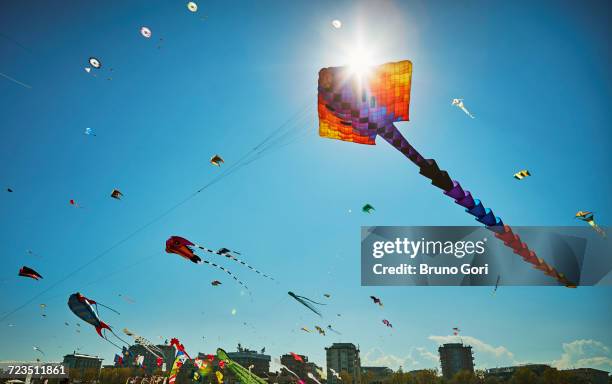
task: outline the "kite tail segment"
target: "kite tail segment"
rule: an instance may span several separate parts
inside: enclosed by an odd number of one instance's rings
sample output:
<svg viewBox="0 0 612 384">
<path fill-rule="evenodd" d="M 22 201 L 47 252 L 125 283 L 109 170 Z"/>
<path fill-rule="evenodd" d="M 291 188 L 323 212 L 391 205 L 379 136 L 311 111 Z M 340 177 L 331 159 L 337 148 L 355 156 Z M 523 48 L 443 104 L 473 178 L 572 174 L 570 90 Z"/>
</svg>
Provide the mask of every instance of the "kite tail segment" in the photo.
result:
<svg viewBox="0 0 612 384">
<path fill-rule="evenodd" d="M 100 325 L 96 327 L 95 328 L 96 331 L 100 336 L 101 337 L 105 338 L 104 337 L 101 332 L 103 328 L 104 329 L 107 329 L 112 332 L 110 326 L 102 321 L 100 321 Z"/>
<path fill-rule="evenodd" d="M 466 212 L 474 216 L 477 221 L 483 224 L 491 231 L 495 233 L 495 237 L 503 241 L 505 246 L 513 249 L 514 253 L 520 255 L 524 260 L 551 277 L 570 288 L 575 288 L 576 284 L 570 281 L 564 274 L 559 272 L 540 258 L 522 241 L 518 235 L 513 233 L 511 227 L 504 224 L 500 217 L 495 216 L 492 210 L 484 207 L 480 199 L 474 199 L 469 191 L 464 191 L 459 182 L 451 179 L 446 170 L 441 170 L 434 159 L 425 159 L 405 138 L 393 124 L 389 123 L 378 132 L 384 139 L 403 154 L 420 169 L 420 174 L 430 179 L 433 185 L 443 190 L 444 194 L 454 199 L 455 203 L 465 208 Z"/>
<path fill-rule="evenodd" d="M 242 260 L 239 259 L 230 253 L 234 251 L 223 249 L 224 250 L 215 251 L 200 245 L 196 245 L 198 248 L 207 252 L 221 256 L 223 256 L 243 265 L 258 274 L 275 282 L 274 278 L 260 271 Z M 238 251 L 234 253 L 239 254 Z"/>
</svg>

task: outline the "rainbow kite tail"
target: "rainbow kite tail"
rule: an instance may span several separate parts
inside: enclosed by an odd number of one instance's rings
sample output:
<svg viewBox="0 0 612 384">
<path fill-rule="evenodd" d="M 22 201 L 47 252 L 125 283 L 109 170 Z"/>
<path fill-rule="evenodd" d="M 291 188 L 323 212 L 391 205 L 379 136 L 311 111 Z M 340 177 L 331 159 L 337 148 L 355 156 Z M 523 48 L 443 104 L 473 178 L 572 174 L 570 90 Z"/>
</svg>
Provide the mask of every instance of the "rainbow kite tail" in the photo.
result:
<svg viewBox="0 0 612 384">
<path fill-rule="evenodd" d="M 440 169 L 434 159 L 425 159 L 405 138 L 393 123 L 389 123 L 377 132 L 381 136 L 390 144 L 402 153 L 420 169 L 420 174 L 430 179 L 432 184 L 443 190 L 444 194 L 454 199 L 455 203 L 465 208 L 466 212 L 474 216 L 477 221 L 483 224 L 490 230 L 495 233 L 495 237 L 503 241 L 504 245 L 512 249 L 514 253 L 520 255 L 524 260 L 551 277 L 568 287 L 576 288 L 576 285 L 567 279 L 564 274 L 559 272 L 536 255 L 536 253 L 528 248 L 527 244 L 521 241 L 520 235 L 514 234 L 510 226 L 504 224 L 500 217 L 495 216 L 492 210 L 484 207 L 480 199 L 474 199 L 469 191 L 465 191 L 457 180 L 452 180 L 446 171 Z"/>
</svg>

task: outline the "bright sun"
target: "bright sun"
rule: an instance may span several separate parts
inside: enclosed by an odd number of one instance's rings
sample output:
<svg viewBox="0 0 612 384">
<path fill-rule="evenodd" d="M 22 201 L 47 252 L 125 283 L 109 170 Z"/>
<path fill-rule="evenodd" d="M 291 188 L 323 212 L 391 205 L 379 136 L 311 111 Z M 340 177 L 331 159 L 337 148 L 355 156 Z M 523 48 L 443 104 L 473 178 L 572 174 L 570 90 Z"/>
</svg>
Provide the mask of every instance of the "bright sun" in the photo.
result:
<svg viewBox="0 0 612 384">
<path fill-rule="evenodd" d="M 349 66 L 351 74 L 355 74 L 361 78 L 367 75 L 369 71 L 372 64 L 372 61 L 370 53 L 362 47 L 358 46 L 355 50 L 349 57 Z"/>
</svg>

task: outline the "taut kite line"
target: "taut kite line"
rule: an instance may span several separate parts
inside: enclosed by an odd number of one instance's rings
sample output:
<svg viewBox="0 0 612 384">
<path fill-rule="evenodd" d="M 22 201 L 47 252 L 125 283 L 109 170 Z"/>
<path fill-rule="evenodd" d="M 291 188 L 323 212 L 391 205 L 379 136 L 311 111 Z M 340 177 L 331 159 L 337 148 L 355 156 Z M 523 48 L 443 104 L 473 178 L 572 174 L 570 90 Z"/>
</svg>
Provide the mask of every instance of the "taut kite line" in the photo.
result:
<svg viewBox="0 0 612 384">
<path fill-rule="evenodd" d="M 576 287 L 565 276 L 536 255 L 508 226 L 478 199 L 473 198 L 470 192 L 464 190 L 458 181 L 452 179 L 446 171 L 440 169 L 434 159 L 425 159 L 404 137 L 393 122 L 409 121 L 409 110 L 412 64 L 409 60 L 375 66 L 369 73 L 361 76 L 352 73 L 348 67 L 333 67 L 321 69 L 319 73 L 318 92 L 319 134 L 323 137 L 364 144 L 375 145 L 375 138 L 379 135 L 411 161 L 420 168 L 420 174 L 430 179 L 432 184 L 440 189 L 484 225 L 517 254 L 536 268 L 568 287 Z"/>
</svg>

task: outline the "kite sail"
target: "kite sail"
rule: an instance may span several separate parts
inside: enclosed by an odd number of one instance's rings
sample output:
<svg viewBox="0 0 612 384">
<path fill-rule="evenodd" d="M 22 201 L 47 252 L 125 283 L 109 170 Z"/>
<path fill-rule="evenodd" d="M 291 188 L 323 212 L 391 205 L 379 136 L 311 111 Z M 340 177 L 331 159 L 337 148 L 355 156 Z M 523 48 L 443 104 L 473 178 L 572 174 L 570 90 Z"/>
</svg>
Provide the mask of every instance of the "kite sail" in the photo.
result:
<svg viewBox="0 0 612 384">
<path fill-rule="evenodd" d="M 322 137 L 370 145 L 375 145 L 376 136 L 380 136 L 417 166 L 420 170 L 420 174 L 431 180 L 432 184 L 440 189 L 484 225 L 517 254 L 534 267 L 568 287 L 575 287 L 576 285 L 528 248 L 518 235 L 479 200 L 472 197 L 470 192 L 464 190 L 458 181 L 452 179 L 446 171 L 440 169 L 435 160 L 424 158 L 405 138 L 393 123 L 409 120 L 409 111 L 412 63 L 408 60 L 392 63 L 388 63 L 372 68 L 366 79 L 353 73 L 346 67 L 322 68 L 319 73 L 318 91 L 319 135 Z M 455 99 L 452 104 L 464 107 L 461 99 Z"/>
<path fill-rule="evenodd" d="M 518 180 L 521 180 L 526 177 L 531 176 L 530 172 L 527 170 L 522 170 L 514 174 L 514 178 Z"/>
<path fill-rule="evenodd" d="M 374 304 L 378 304 L 381 307 L 383 307 L 383 304 L 381 300 L 380 299 L 380 298 L 374 296 L 370 296 L 370 297 L 372 300 Z"/>
<path fill-rule="evenodd" d="M 113 189 L 111 193 L 110 197 L 115 199 L 120 200 L 123 195 L 123 193 L 117 189 Z"/>
<path fill-rule="evenodd" d="M 41 353 L 44 357 L 45 355 L 45 354 L 39 347 L 35 346 L 33 346 L 33 350 L 38 352 Z"/>
<path fill-rule="evenodd" d="M 384 319 L 383 318 L 382 323 L 388 327 L 393 328 L 393 325 L 388 321 L 390 320 Z"/>
<path fill-rule="evenodd" d="M 594 213 L 589 211 L 580 211 L 576 213 L 575 218 L 588 223 L 593 229 L 597 233 L 601 236 L 605 238 L 607 237 L 607 235 L 603 229 L 595 222 L 594 217 Z"/>
<path fill-rule="evenodd" d="M 465 113 L 471 118 L 473 119 L 474 117 L 467 109 L 464 104 L 463 99 L 460 99 L 454 98 L 451 103 L 452 105 L 457 107 L 460 109 Z"/>
<path fill-rule="evenodd" d="M 192 2 L 188 2 L 187 5 L 188 10 L 193 13 L 197 12 L 198 8 L 197 4 L 196 3 L 191 1 Z"/>
<path fill-rule="evenodd" d="M 299 302 L 318 315 L 322 317 L 321 313 L 312 305 L 310 303 L 321 305 L 325 305 L 327 304 L 319 303 L 303 296 L 301 296 L 297 295 L 290 291 L 289 290 L 288 294 L 297 301 Z"/>
<path fill-rule="evenodd" d="M 78 292 L 71 295 L 68 300 L 68 306 L 70 309 L 77 317 L 93 326 L 98 334 L 107 341 L 121 350 L 119 346 L 109 340 L 106 336 L 106 334 L 102 335 L 102 330 L 105 329 L 109 331 L 118 339 L 129 346 L 129 344 L 115 334 L 111 327 L 100 319 L 97 307 L 99 305 L 108 309 L 118 314 L 118 312 L 106 306 L 84 296 Z"/>
<path fill-rule="evenodd" d="M 218 286 L 222 284 L 219 280 L 213 280 L 211 283 L 212 286 Z"/>
<path fill-rule="evenodd" d="M 27 277 L 31 278 L 35 280 L 38 280 L 43 278 L 40 274 L 33 269 L 26 266 L 23 266 L 19 271 L 18 276 Z"/>
<path fill-rule="evenodd" d="M 210 163 L 213 165 L 220 167 L 221 164 L 225 162 L 224 161 L 222 157 L 218 155 L 214 155 L 212 158 L 211 156 Z"/>
<path fill-rule="evenodd" d="M 142 28 L 141 26 L 140 32 L 143 37 L 148 39 L 151 38 L 152 34 L 152 32 L 149 27 L 144 26 Z"/>
<path fill-rule="evenodd" d="M 290 353 L 294 359 L 295 360 L 299 362 L 305 363 L 304 362 L 303 358 L 302 356 L 297 354 L 293 352 L 290 352 Z"/>
<path fill-rule="evenodd" d="M 362 208 L 362 212 L 370 214 L 371 213 L 374 211 L 375 211 L 375 209 L 372 205 L 368 204 L 365 204 Z"/>
<path fill-rule="evenodd" d="M 315 328 L 319 334 L 324 336 L 326 335 L 325 330 L 320 327 L 321 326 L 316 325 Z"/>
</svg>

